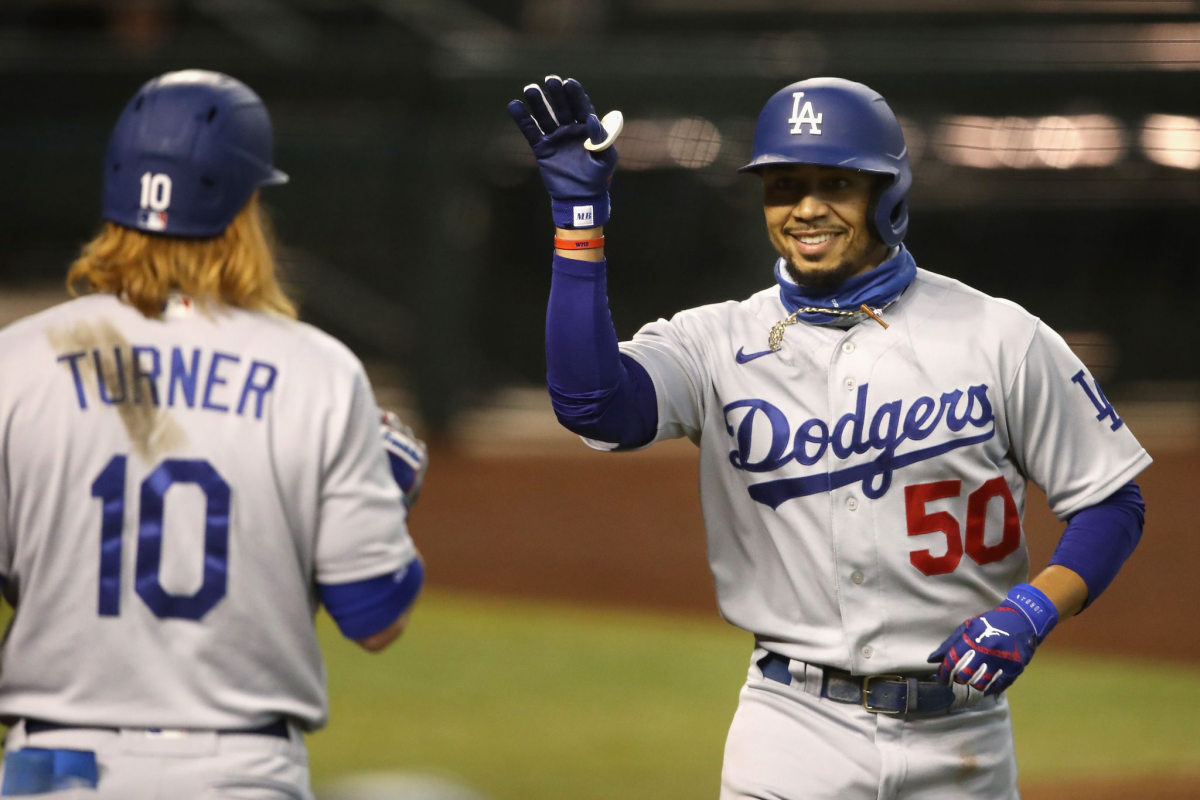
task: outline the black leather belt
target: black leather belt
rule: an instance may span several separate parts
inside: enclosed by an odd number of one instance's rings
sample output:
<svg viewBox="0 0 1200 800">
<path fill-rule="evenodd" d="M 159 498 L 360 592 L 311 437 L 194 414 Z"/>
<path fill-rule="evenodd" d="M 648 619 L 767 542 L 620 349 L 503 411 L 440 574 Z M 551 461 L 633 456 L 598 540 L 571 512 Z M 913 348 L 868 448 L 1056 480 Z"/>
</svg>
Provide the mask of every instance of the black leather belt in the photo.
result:
<svg viewBox="0 0 1200 800">
<path fill-rule="evenodd" d="M 108 726 L 86 725 L 71 725 L 26 718 L 24 727 L 27 735 L 32 734 L 53 731 L 70 730 L 99 730 L 117 732 L 119 728 Z M 211 731 L 219 734 L 250 735 L 261 735 L 289 739 L 290 735 L 288 723 L 282 719 L 273 723 L 252 729 L 220 729 Z M 145 729 L 149 731 L 156 731 L 162 729 Z"/>
<path fill-rule="evenodd" d="M 837 702 L 859 705 L 869 712 L 888 714 L 931 713 L 948 710 L 955 701 L 955 695 L 952 688 L 932 680 L 896 675 L 855 676 L 846 671 L 830 667 L 822 667 L 823 675 L 820 697 Z M 765 678 L 790 686 L 794 678 L 788 668 L 790 660 L 784 656 L 769 653 L 757 662 Z"/>
</svg>

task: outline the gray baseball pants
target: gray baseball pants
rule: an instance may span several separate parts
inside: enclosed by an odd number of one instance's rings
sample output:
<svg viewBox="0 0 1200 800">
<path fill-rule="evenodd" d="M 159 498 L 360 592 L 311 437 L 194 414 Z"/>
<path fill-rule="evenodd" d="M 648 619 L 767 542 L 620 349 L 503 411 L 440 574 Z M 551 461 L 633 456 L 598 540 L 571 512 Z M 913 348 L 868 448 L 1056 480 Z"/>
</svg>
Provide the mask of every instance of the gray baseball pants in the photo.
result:
<svg viewBox="0 0 1200 800">
<path fill-rule="evenodd" d="M 722 773 L 721 800 L 960 800 L 971 798 L 1018 800 L 1017 767 L 1008 703 L 1003 695 L 986 697 L 962 687 L 966 707 L 934 716 L 875 714 L 855 705 L 820 698 L 821 675 L 801 662 L 790 662 L 791 686 L 763 677 L 756 663 L 767 651 L 756 649 L 728 736 Z"/>
</svg>

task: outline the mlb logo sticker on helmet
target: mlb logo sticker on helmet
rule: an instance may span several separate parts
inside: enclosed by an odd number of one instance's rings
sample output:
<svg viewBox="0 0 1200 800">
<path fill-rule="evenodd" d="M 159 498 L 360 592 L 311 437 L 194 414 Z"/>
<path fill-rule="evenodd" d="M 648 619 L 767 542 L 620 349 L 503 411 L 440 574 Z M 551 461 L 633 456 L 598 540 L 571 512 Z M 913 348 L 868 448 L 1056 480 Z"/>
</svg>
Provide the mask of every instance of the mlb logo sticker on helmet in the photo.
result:
<svg viewBox="0 0 1200 800">
<path fill-rule="evenodd" d="M 821 131 L 817 126 L 823 122 L 823 113 L 814 113 L 812 101 L 805 101 L 801 109 L 800 101 L 804 96 L 804 92 L 794 92 L 793 97 L 793 108 L 792 115 L 787 121 L 793 124 L 790 134 L 803 134 L 802 125 L 806 123 L 810 125 L 808 133 L 820 135 Z"/>
<path fill-rule="evenodd" d="M 139 213 L 137 226 L 142 229 L 151 231 L 160 232 L 167 229 L 168 217 L 167 212 L 162 212 L 143 209 Z"/>
</svg>

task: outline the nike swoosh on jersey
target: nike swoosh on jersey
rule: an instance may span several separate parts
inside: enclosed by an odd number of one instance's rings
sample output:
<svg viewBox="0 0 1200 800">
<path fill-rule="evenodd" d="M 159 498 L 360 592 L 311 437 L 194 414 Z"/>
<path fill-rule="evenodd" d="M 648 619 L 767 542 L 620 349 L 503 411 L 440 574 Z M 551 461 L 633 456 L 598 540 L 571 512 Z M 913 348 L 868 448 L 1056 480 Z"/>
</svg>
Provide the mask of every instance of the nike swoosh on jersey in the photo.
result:
<svg viewBox="0 0 1200 800">
<path fill-rule="evenodd" d="M 774 351 L 769 349 L 764 351 L 748 354 L 748 355 L 744 353 L 744 348 L 739 348 L 739 350 L 735 356 L 735 360 L 740 364 L 744 364 L 761 357 L 772 354 Z"/>
</svg>

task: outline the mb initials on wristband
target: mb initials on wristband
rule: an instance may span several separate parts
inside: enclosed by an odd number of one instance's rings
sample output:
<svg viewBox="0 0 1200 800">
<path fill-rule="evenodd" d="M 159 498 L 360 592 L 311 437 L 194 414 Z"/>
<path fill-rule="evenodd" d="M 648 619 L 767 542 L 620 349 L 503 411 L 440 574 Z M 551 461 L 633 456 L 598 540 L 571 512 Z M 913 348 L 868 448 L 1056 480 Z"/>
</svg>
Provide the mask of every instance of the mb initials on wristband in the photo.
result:
<svg viewBox="0 0 1200 800">
<path fill-rule="evenodd" d="M 610 214 L 610 202 L 608 196 L 604 194 L 599 196 L 572 200 L 551 200 L 553 221 L 557 227 L 571 229 L 583 229 L 601 226 L 608 222 Z"/>
<path fill-rule="evenodd" d="M 1039 643 L 1053 630 L 1059 620 L 1058 611 L 1053 603 L 1045 594 L 1035 587 L 1029 584 L 1019 584 L 1009 591 L 1006 598 L 1010 603 L 1025 614 L 1032 624 Z"/>
<path fill-rule="evenodd" d="M 588 239 L 571 240 L 555 236 L 554 239 L 555 248 L 565 250 L 575 250 L 596 249 L 604 246 L 605 236 Z"/>
</svg>

